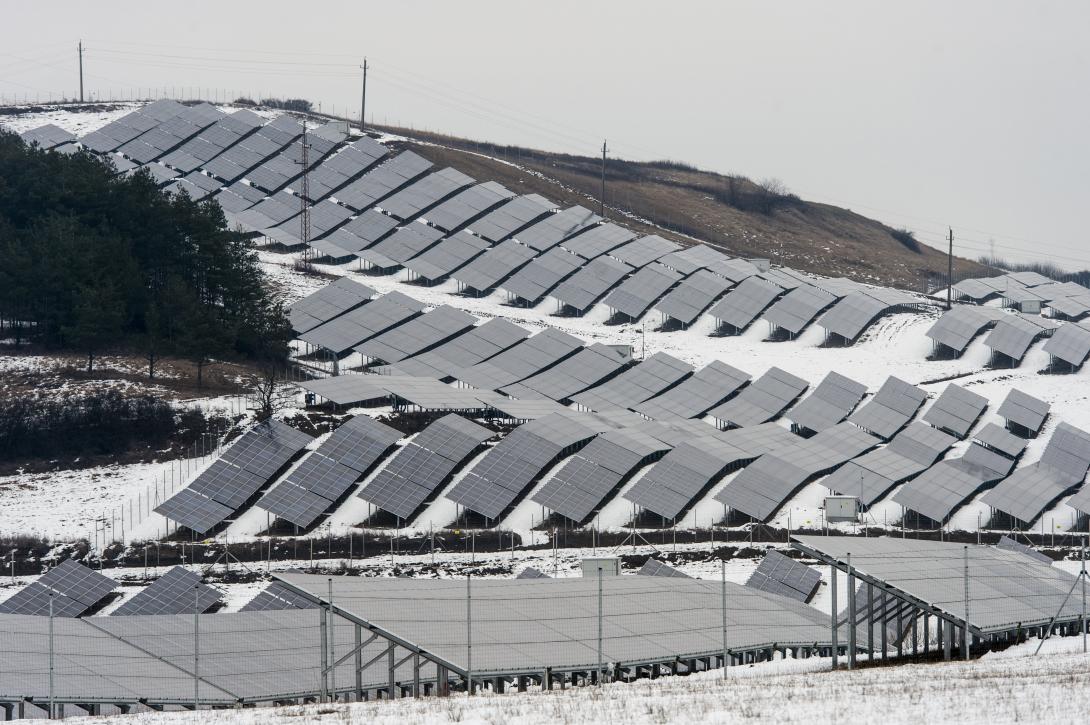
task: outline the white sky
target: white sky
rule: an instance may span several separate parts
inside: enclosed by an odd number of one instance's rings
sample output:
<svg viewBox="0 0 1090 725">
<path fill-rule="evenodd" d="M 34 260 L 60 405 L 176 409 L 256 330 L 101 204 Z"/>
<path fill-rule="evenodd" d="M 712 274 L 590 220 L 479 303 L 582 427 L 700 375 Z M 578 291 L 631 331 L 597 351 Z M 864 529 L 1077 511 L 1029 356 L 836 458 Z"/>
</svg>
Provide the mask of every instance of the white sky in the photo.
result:
<svg viewBox="0 0 1090 725">
<path fill-rule="evenodd" d="M 295 3 L 279 2 L 79 2 L 11 2 L 0 27 L 0 92 L 8 100 L 73 94 L 77 86 L 75 44 L 84 39 L 86 88 L 101 95 L 139 88 L 198 87 L 214 93 L 307 97 L 328 110 L 359 112 L 360 61 L 369 58 L 368 116 L 471 137 L 589 155 L 597 153 L 604 137 L 617 155 L 636 159 L 669 158 L 755 178 L 778 177 L 803 198 L 837 204 L 915 231 L 923 241 L 940 246 L 948 224 L 954 227 L 958 253 L 973 257 L 989 251 L 1020 260 L 1043 258 L 1070 267 L 1090 267 L 1084 205 L 1090 194 L 1090 42 L 1090 3 L 1078 1 L 832 2 L 797 0 L 738 2 L 403 2 Z"/>
</svg>

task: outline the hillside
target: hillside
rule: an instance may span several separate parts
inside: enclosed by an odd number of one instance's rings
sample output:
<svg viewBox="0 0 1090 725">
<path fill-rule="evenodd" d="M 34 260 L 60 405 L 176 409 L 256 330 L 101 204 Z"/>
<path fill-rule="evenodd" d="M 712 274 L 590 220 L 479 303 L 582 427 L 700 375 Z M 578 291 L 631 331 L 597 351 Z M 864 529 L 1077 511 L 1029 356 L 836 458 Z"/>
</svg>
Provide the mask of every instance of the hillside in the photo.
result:
<svg viewBox="0 0 1090 725">
<path fill-rule="evenodd" d="M 658 234 L 688 245 L 700 240 L 735 256 L 769 258 L 776 263 L 807 271 L 923 291 L 944 286 L 947 260 L 943 253 L 924 244 L 898 241 L 890 227 L 844 208 L 802 200 L 789 194 L 771 195 L 754 182 L 676 163 L 611 160 L 607 161 L 607 215 L 639 231 Z M 453 166 L 477 179 L 492 179 L 523 193 L 538 193 L 563 204 L 581 204 L 597 211 L 601 180 L 601 159 L 566 155 L 515 147 L 504 147 L 402 128 L 385 127 L 380 130 L 408 138 L 404 144 L 437 164 Z M 956 279 L 983 273 L 986 268 L 973 260 L 956 258 Z"/>
</svg>

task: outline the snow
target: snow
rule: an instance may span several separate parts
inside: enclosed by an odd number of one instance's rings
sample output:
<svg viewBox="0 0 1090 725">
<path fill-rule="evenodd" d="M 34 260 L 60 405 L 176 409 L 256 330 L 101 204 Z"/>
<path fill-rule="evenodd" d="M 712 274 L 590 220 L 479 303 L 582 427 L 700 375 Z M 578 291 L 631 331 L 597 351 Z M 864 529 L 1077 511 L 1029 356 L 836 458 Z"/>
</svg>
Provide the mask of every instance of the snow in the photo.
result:
<svg viewBox="0 0 1090 725">
<path fill-rule="evenodd" d="M 211 725 L 302 725 L 312 723 L 362 723 L 380 725 L 460 723 L 474 725 L 515 722 L 525 725 L 554 725 L 560 723 L 736 723 L 765 721 L 790 724 L 820 725 L 850 722 L 881 722 L 887 725 L 952 722 L 987 725 L 1010 722 L 1082 723 L 1090 700 L 1090 656 L 1083 654 L 1077 637 L 1046 641 L 1047 656 L 1032 658 L 1035 640 L 971 662 L 906 664 L 896 667 L 868 667 L 830 672 L 830 661 L 824 658 L 792 659 L 728 668 L 690 675 L 543 692 L 536 687 L 525 693 L 466 695 L 350 704 L 328 704 L 188 713 L 149 713 L 101 718 L 98 722 L 111 725 L 207 723 Z"/>
</svg>

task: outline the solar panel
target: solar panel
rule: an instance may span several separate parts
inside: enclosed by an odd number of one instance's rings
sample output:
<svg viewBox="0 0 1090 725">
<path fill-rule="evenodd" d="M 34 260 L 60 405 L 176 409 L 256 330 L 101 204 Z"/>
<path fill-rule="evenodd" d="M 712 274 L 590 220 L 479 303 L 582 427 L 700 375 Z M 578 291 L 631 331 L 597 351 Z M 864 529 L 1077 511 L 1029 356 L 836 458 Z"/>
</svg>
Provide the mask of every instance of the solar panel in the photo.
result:
<svg viewBox="0 0 1090 725">
<path fill-rule="evenodd" d="M 777 367 L 773 367 L 746 388 L 736 397 L 711 409 L 708 414 L 717 419 L 723 427 L 741 427 L 763 423 L 772 420 L 777 417 L 807 389 L 808 382 Z"/>
<path fill-rule="evenodd" d="M 977 335 L 993 325 L 1006 314 L 993 308 L 970 305 L 956 305 L 942 315 L 925 334 L 938 344 L 944 345 L 960 355 Z"/>
<path fill-rule="evenodd" d="M 928 411 L 924 415 L 922 420 L 959 438 L 963 438 L 967 435 L 986 408 L 988 403 L 986 398 L 951 382 L 945 389 Z"/>
<path fill-rule="evenodd" d="M 339 189 L 334 196 L 340 202 L 357 211 L 362 212 L 418 179 L 432 167 L 432 163 L 411 151 L 403 151 L 392 159 L 376 167 Z"/>
<path fill-rule="evenodd" d="M 37 144 L 41 148 L 47 150 L 66 143 L 70 143 L 76 140 L 76 136 L 54 124 L 47 124 L 24 132 L 19 135 L 27 145 Z"/>
<path fill-rule="evenodd" d="M 692 324 L 708 306 L 733 285 L 731 281 L 705 270 L 697 270 L 664 295 L 654 306 L 655 310 L 685 326 Z"/>
<path fill-rule="evenodd" d="M 577 416 L 567 413 L 557 413 L 521 425 L 494 447 L 447 493 L 446 497 L 470 510 L 495 520 L 514 502 L 522 496 L 524 492 L 565 449 L 572 449 L 585 443 L 595 436 L 595 430 L 580 423 Z"/>
<path fill-rule="evenodd" d="M 200 533 L 205 533 L 232 515 L 235 509 L 220 503 L 189 488 L 179 491 L 154 509 L 158 513 L 180 525 Z"/>
<path fill-rule="evenodd" d="M 473 454 L 482 443 L 494 435 L 490 430 L 454 414 L 450 414 L 433 422 L 396 454 L 385 468 L 359 492 L 358 497 L 394 514 L 406 521 L 446 483 L 454 470 Z"/>
<path fill-rule="evenodd" d="M 378 376 L 386 388 L 394 398 L 394 407 L 415 406 L 424 411 L 483 411 L 489 407 L 490 395 L 482 391 L 459 387 L 452 387 L 434 379 L 422 378 L 404 378 L 391 380 L 392 376 Z"/>
<path fill-rule="evenodd" d="M 368 137 L 364 136 L 343 147 L 320 163 L 308 176 L 309 200 L 314 201 L 325 199 L 372 167 L 388 154 L 388 149 L 382 144 Z"/>
<path fill-rule="evenodd" d="M 745 586 L 791 598 L 801 602 L 809 602 L 816 592 L 821 580 L 820 572 L 776 551 L 770 549 L 747 581 Z"/>
<path fill-rule="evenodd" d="M 401 361 L 392 367 L 397 374 L 431 377 L 440 379 L 451 378 L 459 369 L 466 368 L 493 357 L 519 343 L 530 335 L 529 331 L 498 316 L 428 351 Z"/>
<path fill-rule="evenodd" d="M 614 224 L 608 222 L 592 227 L 586 231 L 562 243 L 565 249 L 587 260 L 596 258 L 636 238 L 636 233 Z"/>
<path fill-rule="evenodd" d="M 404 266 L 418 277 L 433 282 L 441 280 L 477 257 L 491 246 L 489 242 L 466 231 L 462 230 L 449 237 L 442 239 L 439 243 L 415 257 L 404 262 Z"/>
<path fill-rule="evenodd" d="M 1062 325 L 1045 344 L 1043 350 L 1052 356 L 1066 362 L 1074 368 L 1080 368 L 1090 354 L 1090 328 L 1076 323 Z"/>
<path fill-rule="evenodd" d="M 867 290 L 849 294 L 837 302 L 818 320 L 818 324 L 829 334 L 836 335 L 850 342 L 854 342 L 870 324 L 883 314 L 902 306 L 916 304 L 917 300 L 907 295 L 890 290 Z"/>
<path fill-rule="evenodd" d="M 997 294 L 997 288 L 994 283 L 984 280 L 974 278 L 962 280 L 956 283 L 952 287 L 954 296 L 958 299 L 969 299 L 979 303 Z"/>
<path fill-rule="evenodd" d="M 316 451 L 329 458 L 357 471 L 362 475 L 369 471 L 384 453 L 400 439 L 402 435 L 400 431 L 377 421 L 365 415 L 357 415 L 342 424 L 332 434 Z"/>
<path fill-rule="evenodd" d="M 1034 435 L 1040 430 L 1050 410 L 1050 404 L 1046 402 L 1033 397 L 1017 389 L 1012 388 L 996 413 L 1006 420 L 1009 426 L 1014 425 L 1024 428 Z"/>
<path fill-rule="evenodd" d="M 665 353 L 659 352 L 608 381 L 572 397 L 573 402 L 592 410 L 603 410 L 613 408 L 631 408 L 667 390 L 689 376 L 694 371 L 691 366 Z"/>
<path fill-rule="evenodd" d="M 1008 551 L 1013 551 L 1024 555 L 1038 562 L 1051 566 L 1053 562 L 1051 558 L 1027 545 L 1016 541 L 1005 535 L 1002 535 L 997 543 L 997 548 Z"/>
<path fill-rule="evenodd" d="M 855 411 L 847 420 L 884 439 L 889 439 L 909 422 L 927 397 L 924 391 L 900 379 L 890 376 L 885 382 L 870 402 Z"/>
<path fill-rule="evenodd" d="M 1090 294 L 1082 294 L 1068 297 L 1061 297 L 1051 300 L 1049 305 L 1053 311 L 1053 316 L 1073 320 L 1078 320 L 1090 313 Z"/>
<path fill-rule="evenodd" d="M 241 608 L 239 612 L 275 611 L 295 609 L 315 609 L 319 606 L 309 599 L 289 588 L 279 581 L 273 581 L 252 600 Z"/>
<path fill-rule="evenodd" d="M 811 285 L 800 285 L 775 302 L 765 313 L 764 318 L 771 325 L 782 329 L 793 335 L 797 335 L 819 314 L 838 299 L 836 295 Z"/>
<path fill-rule="evenodd" d="M 93 607 L 117 587 L 117 582 L 72 560 L 68 559 L 49 570 L 34 582 L 0 604 L 0 613 L 48 615 L 50 594 L 52 594 L 54 616 L 69 617 L 79 616 Z"/>
<path fill-rule="evenodd" d="M 727 472 L 795 439 L 787 430 L 774 424 L 765 424 L 724 432 L 712 431 L 711 435 L 703 437 L 693 436 L 691 440 L 678 444 L 658 462 L 624 494 L 624 498 L 668 520 L 673 520 Z"/>
<path fill-rule="evenodd" d="M 1015 464 L 1013 460 L 973 442 L 962 458 L 941 461 L 909 481 L 891 499 L 908 510 L 915 511 L 936 521 L 943 522 L 961 505 L 975 495 L 983 487 L 1004 478 Z"/>
<path fill-rule="evenodd" d="M 384 199 L 381 204 L 384 211 L 403 221 L 413 219 L 465 188 L 475 183 L 472 178 L 450 167 L 448 167 L 434 173 L 427 175 L 403 189 Z"/>
<path fill-rule="evenodd" d="M 601 221 L 599 216 L 580 206 L 574 206 L 544 217 L 537 222 L 518 232 L 516 238 L 523 244 L 538 252 L 544 252 L 576 234 Z"/>
<path fill-rule="evenodd" d="M 604 300 L 604 304 L 616 312 L 635 320 L 642 316 L 654 302 L 682 279 L 682 275 L 656 262 L 640 269 L 611 292 Z"/>
<path fill-rule="evenodd" d="M 484 361 L 454 372 L 453 377 L 472 386 L 484 389 L 496 389 L 518 382 L 552 366 L 572 355 L 583 346 L 583 341 L 553 328 L 547 328 L 537 334 L 518 343 Z"/>
<path fill-rule="evenodd" d="M 650 576 L 691 579 L 692 578 L 677 569 L 666 564 L 654 558 L 648 558 L 647 560 L 636 573 L 639 576 Z"/>
<path fill-rule="evenodd" d="M 287 312 L 293 329 L 298 333 L 306 332 L 334 318 L 366 303 L 377 293 L 374 289 L 346 277 L 342 277 L 289 306 Z"/>
<path fill-rule="evenodd" d="M 706 245 L 698 244 L 693 246 L 678 250 L 663 256 L 658 261 L 662 264 L 678 272 L 684 276 L 688 276 L 713 264 L 724 262 L 729 259 L 726 255 Z"/>
<path fill-rule="evenodd" d="M 636 429 L 623 429 L 603 433 L 578 452 L 550 479 L 531 496 L 532 500 L 576 522 L 583 522 L 637 469 L 657 455 L 669 450 L 672 446 Z"/>
<path fill-rule="evenodd" d="M 974 436 L 975 440 L 1012 458 L 1017 458 L 1024 450 L 1027 444 L 1026 440 L 1014 435 L 1005 429 L 993 423 L 988 423 L 979 430 Z"/>
<path fill-rule="evenodd" d="M 748 327 L 774 300 L 785 292 L 784 288 L 754 275 L 743 281 L 710 309 L 710 313 L 718 322 L 720 327 L 726 326 L 740 332 Z"/>
<path fill-rule="evenodd" d="M 716 500 L 759 521 L 766 521 L 809 480 L 835 468 L 876 445 L 878 440 L 851 424 L 844 422 L 806 439 L 795 437 L 758 458 L 715 495 Z"/>
<path fill-rule="evenodd" d="M 681 249 L 679 245 L 656 235 L 648 235 L 627 243 L 611 251 L 610 256 L 634 269 L 640 268 L 649 264 L 666 255 Z"/>
<path fill-rule="evenodd" d="M 218 591 L 202 583 L 200 574 L 176 565 L 111 613 L 111 616 L 152 615 L 161 615 L 204 612 L 220 601 L 221 596 Z"/>
<path fill-rule="evenodd" d="M 401 324 L 418 315 L 424 309 L 425 305 L 399 292 L 393 291 L 377 297 L 367 304 L 300 334 L 299 338 L 317 347 L 327 349 L 339 355 L 377 335 Z"/>
<path fill-rule="evenodd" d="M 427 212 L 428 223 L 448 232 L 452 232 L 466 225 L 514 196 L 514 193 L 494 181 L 488 181 L 461 191 Z"/>
<path fill-rule="evenodd" d="M 375 267 L 388 269 L 402 265 L 408 260 L 424 252 L 438 243 L 445 233 L 440 230 L 422 223 L 413 222 L 399 229 L 391 235 L 374 245 L 357 253 L 359 258 Z"/>
<path fill-rule="evenodd" d="M 395 363 L 428 350 L 472 328 L 478 320 L 472 315 L 447 305 L 443 305 L 376 336 L 354 348 L 357 352 L 373 360 L 380 360 L 390 363 Z"/>
<path fill-rule="evenodd" d="M 501 283 L 501 288 L 511 295 L 521 299 L 531 305 L 535 304 L 559 283 L 583 266 L 585 260 L 561 247 L 555 247 L 536 257 L 505 281 Z"/>
<path fill-rule="evenodd" d="M 991 349 L 993 353 L 998 353 L 1006 356 L 1016 363 L 1020 362 L 1029 348 L 1040 336 L 1049 335 L 1059 325 L 1044 318 L 1015 315 L 1007 315 L 998 321 L 995 327 L 984 340 L 984 345 Z"/>
<path fill-rule="evenodd" d="M 865 386 L 834 371 L 829 373 L 815 389 L 812 393 L 786 413 L 786 417 L 800 428 L 815 432 L 819 432 L 835 425 L 845 419 L 862 399 L 866 392 Z"/>
<path fill-rule="evenodd" d="M 602 256 L 592 260 L 578 270 L 570 277 L 558 285 L 551 294 L 560 304 L 579 314 L 585 313 L 591 306 L 630 272 L 631 268 L 609 256 Z"/>
<path fill-rule="evenodd" d="M 1039 461 L 1031 466 L 1020 468 L 981 498 L 984 503 L 1017 519 L 1028 524 L 1033 522 L 1048 506 L 1069 490 L 1081 484 L 1090 464 L 1090 435 L 1066 423 L 1059 423 Z M 1069 505 L 1082 511 L 1090 501 L 1090 497 L 1081 491 L 1069 501 Z"/>
<path fill-rule="evenodd" d="M 501 242 L 555 209 L 557 205 L 536 194 L 531 194 L 515 197 L 472 223 L 472 232 L 493 243 Z"/>
<path fill-rule="evenodd" d="M 525 567 L 516 577 L 516 579 L 549 579 L 552 578 L 533 567 Z"/>
<path fill-rule="evenodd" d="M 513 239 L 509 239 L 486 251 L 475 259 L 458 270 L 452 273 L 451 277 L 465 287 L 484 292 L 494 288 L 505 279 L 536 256 L 537 252 Z"/>
<path fill-rule="evenodd" d="M 562 402 L 625 369 L 631 362 L 631 350 L 595 343 L 552 366 L 518 382 L 504 386 L 500 391 L 517 398 L 528 398 L 543 397 Z"/>
<path fill-rule="evenodd" d="M 730 397 L 750 380 L 750 375 L 720 361 L 713 361 L 703 368 L 674 387 L 657 396 L 636 405 L 631 408 L 641 414 L 653 419 L 674 418 L 694 418 L 703 415 L 710 409 Z"/>
</svg>

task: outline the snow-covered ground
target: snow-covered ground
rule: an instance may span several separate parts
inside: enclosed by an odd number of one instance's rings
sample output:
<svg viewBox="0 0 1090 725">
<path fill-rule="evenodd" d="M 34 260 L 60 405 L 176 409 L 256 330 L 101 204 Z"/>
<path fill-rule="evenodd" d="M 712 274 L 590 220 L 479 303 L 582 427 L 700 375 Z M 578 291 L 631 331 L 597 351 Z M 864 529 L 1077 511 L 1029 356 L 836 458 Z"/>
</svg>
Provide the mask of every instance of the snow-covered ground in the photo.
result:
<svg viewBox="0 0 1090 725">
<path fill-rule="evenodd" d="M 1046 641 L 1047 656 L 1032 657 L 1035 641 L 970 662 L 911 664 L 830 672 L 828 659 L 783 660 L 727 669 L 680 677 L 542 692 L 535 688 L 528 693 L 415 699 L 353 704 L 295 706 L 271 709 L 204 711 L 193 713 L 147 713 L 125 717 L 109 717 L 96 721 L 112 725 L 206 723 L 210 725 L 300 725 L 312 723 L 365 723 L 369 725 L 434 724 L 492 725 L 498 723 L 553 725 L 557 723 L 714 723 L 769 722 L 813 725 L 880 722 L 887 725 L 929 723 L 1084 723 L 1090 703 L 1090 656 L 1082 654 L 1078 637 Z"/>
</svg>

